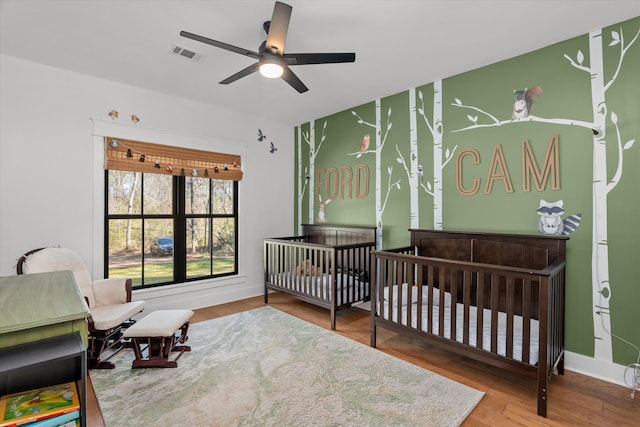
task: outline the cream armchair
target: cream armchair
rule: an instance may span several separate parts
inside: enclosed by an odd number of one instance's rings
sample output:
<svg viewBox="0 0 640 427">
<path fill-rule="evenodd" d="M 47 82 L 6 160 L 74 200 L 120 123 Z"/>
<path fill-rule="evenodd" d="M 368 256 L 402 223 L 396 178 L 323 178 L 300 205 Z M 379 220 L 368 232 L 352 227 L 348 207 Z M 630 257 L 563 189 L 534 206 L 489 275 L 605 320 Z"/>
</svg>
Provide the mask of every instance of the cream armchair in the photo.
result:
<svg viewBox="0 0 640 427">
<path fill-rule="evenodd" d="M 131 318 L 144 310 L 145 301 L 131 301 L 132 296 L 131 291 L 132 281 L 128 278 L 113 278 L 93 280 L 90 275 L 81 257 L 72 250 L 64 248 L 42 248 L 28 252 L 19 259 L 17 266 L 17 274 L 28 274 L 69 270 L 73 273 L 80 290 L 88 304 L 91 314 L 88 320 L 89 338 L 88 336 L 87 363 L 89 368 L 112 369 L 115 365 L 107 360 L 123 347 L 122 338 L 123 330 L 134 322 Z M 101 359 L 101 355 L 108 350 L 112 350 L 111 354 L 105 359 Z"/>
</svg>

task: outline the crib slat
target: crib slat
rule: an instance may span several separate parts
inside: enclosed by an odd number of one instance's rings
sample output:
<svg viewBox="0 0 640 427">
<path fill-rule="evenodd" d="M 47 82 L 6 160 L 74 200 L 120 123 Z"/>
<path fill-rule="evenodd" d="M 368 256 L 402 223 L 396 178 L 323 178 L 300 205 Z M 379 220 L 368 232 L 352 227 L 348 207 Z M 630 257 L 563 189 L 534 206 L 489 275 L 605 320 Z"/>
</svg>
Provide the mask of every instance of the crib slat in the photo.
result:
<svg viewBox="0 0 640 427">
<path fill-rule="evenodd" d="M 360 293 L 361 286 L 360 275 L 361 268 L 359 260 L 359 250 L 353 248 L 350 252 L 352 260 L 353 272 L 354 270 L 353 279 L 353 286 L 348 286 L 349 301 L 359 300 L 358 296 Z"/>
<path fill-rule="evenodd" d="M 303 293 L 305 288 L 307 288 L 307 293 L 311 295 L 311 289 L 308 288 L 308 281 L 302 271 L 298 273 L 297 281 L 294 286 L 294 289 L 296 292 Z M 299 258 L 297 260 L 297 264 L 304 262 L 309 256 L 309 249 L 305 247 L 298 248 L 298 254 Z"/>
<path fill-rule="evenodd" d="M 522 342 L 522 361 L 525 363 L 530 363 L 530 342 L 531 320 L 530 306 L 531 298 L 531 289 L 532 283 L 530 279 L 525 279 L 523 287 L 523 302 L 522 313 L 523 325 L 522 329 L 523 333 Z"/>
<path fill-rule="evenodd" d="M 303 293 L 309 293 L 315 296 L 318 296 L 314 294 L 307 275 L 303 274 L 300 274 L 300 279 L 298 285 L 297 291 Z M 310 256 L 310 248 L 303 248 L 301 252 L 302 252 L 301 260 L 306 261 Z"/>
<path fill-rule="evenodd" d="M 316 266 L 315 270 L 310 278 L 310 282 L 319 292 L 324 292 L 323 299 L 330 301 L 334 301 L 335 292 L 332 292 L 335 287 L 335 276 L 329 280 L 323 282 L 323 274 L 318 274 L 318 267 L 323 267 L 325 259 L 328 255 L 327 251 L 319 248 L 313 249 L 313 259 L 316 261 L 311 263 Z"/>
<path fill-rule="evenodd" d="M 326 279 L 328 279 L 327 284 L 331 283 L 331 286 L 325 286 L 325 294 L 322 298 L 328 299 L 332 301 L 337 301 L 338 295 L 338 289 L 341 289 L 343 286 L 343 274 L 336 273 L 332 276 L 326 276 Z M 339 265 L 343 265 L 342 258 L 342 251 L 339 250 L 335 252 L 336 261 Z M 341 299 L 344 300 L 344 298 Z"/>
<path fill-rule="evenodd" d="M 499 277 L 495 274 L 491 274 L 491 300 L 490 304 L 491 314 L 491 353 L 497 353 L 498 349 L 498 324 L 499 302 Z"/>
<path fill-rule="evenodd" d="M 483 334 L 482 332 L 484 328 L 484 310 L 483 312 L 484 303 L 485 273 L 478 273 L 477 293 L 476 316 L 476 348 L 483 349 Z"/>
<path fill-rule="evenodd" d="M 414 272 L 414 263 L 407 262 L 403 264 L 403 271 L 404 283 L 407 283 L 406 296 L 407 303 L 406 308 L 407 317 L 406 319 L 407 325 L 413 325 L 413 318 L 414 316 L 412 308 L 413 290 L 414 280 L 415 280 L 413 272 Z"/>
<path fill-rule="evenodd" d="M 338 251 L 338 255 L 342 257 L 343 261 L 347 266 L 347 274 L 340 274 L 340 278 L 342 282 L 340 288 L 339 287 L 341 296 L 340 300 L 340 304 L 346 304 L 347 302 L 352 300 L 353 294 L 353 289 L 348 285 L 350 282 L 355 284 L 355 268 L 353 256 L 354 254 L 353 250 L 347 249 Z"/>
<path fill-rule="evenodd" d="M 465 269 L 464 273 L 463 290 L 464 317 L 463 318 L 463 343 L 469 345 L 469 335 L 470 317 L 469 308 L 471 300 L 472 274 L 471 270 Z"/>
<path fill-rule="evenodd" d="M 301 274 L 300 279 L 301 279 L 299 285 L 298 292 L 310 294 L 314 296 L 318 296 L 318 293 L 314 292 L 318 289 L 314 285 L 308 272 L 305 274 Z M 303 251 L 303 261 L 311 260 L 313 256 L 313 249 L 309 248 L 305 248 Z"/>
<path fill-rule="evenodd" d="M 296 246 L 287 246 L 283 248 L 288 251 L 292 263 L 291 266 L 291 273 L 290 278 L 285 279 L 287 282 L 286 287 L 289 289 L 296 290 L 296 285 L 299 280 L 298 274 L 299 274 L 295 267 L 299 262 L 302 257 L 300 248 Z"/>
<path fill-rule="evenodd" d="M 424 270 L 416 262 L 415 267 L 417 275 L 416 279 L 417 287 L 417 302 L 416 327 L 419 331 L 423 329 L 423 312 L 424 284 L 429 282 L 424 280 Z M 428 289 L 432 289 L 430 286 Z M 432 299 L 428 300 L 432 302 Z"/>
<path fill-rule="evenodd" d="M 397 261 L 395 266 L 396 270 L 396 283 L 398 287 L 398 296 L 397 300 L 398 314 L 398 322 L 402 323 L 403 319 L 401 316 L 403 310 L 406 306 L 405 315 L 406 313 L 406 324 L 411 326 L 411 314 L 410 305 L 403 306 L 403 301 L 407 300 L 410 301 L 411 297 L 409 285 L 408 283 L 406 292 L 404 283 L 407 283 L 406 270 L 407 262 Z M 405 296 L 404 294 L 408 294 Z"/>
<path fill-rule="evenodd" d="M 457 278 L 458 277 L 457 273 L 459 270 L 452 268 L 449 269 L 450 275 L 450 287 L 449 291 L 451 295 L 451 302 L 452 300 L 450 311 L 451 309 L 450 322 L 450 333 L 449 338 L 456 341 L 457 333 L 457 327 L 456 329 L 457 321 L 457 285 L 458 287 Z M 440 303 L 441 312 L 445 311 L 445 292 L 440 292 Z"/>
<path fill-rule="evenodd" d="M 427 281 L 428 285 L 428 303 L 427 324 L 427 331 L 433 332 L 433 284 L 435 283 L 434 270 L 434 265 L 429 265 L 427 270 L 428 272 L 428 277 Z"/>
<path fill-rule="evenodd" d="M 394 296 L 391 291 L 392 287 L 392 283 L 388 279 L 388 266 L 389 260 L 387 259 L 381 258 L 379 264 L 379 271 L 380 280 L 373 284 L 377 286 L 380 283 L 378 302 L 379 300 L 380 309 L 384 318 L 393 319 L 391 309 L 393 302 Z M 387 304 L 385 308 L 384 301 L 385 290 L 387 294 Z M 374 271 L 376 268 L 374 266 Z M 383 288 L 387 288 L 386 290 Z"/>
<path fill-rule="evenodd" d="M 514 324 L 514 309 L 515 289 L 514 276 L 508 275 L 506 283 L 506 357 L 513 358 Z"/>
<path fill-rule="evenodd" d="M 444 294 L 445 290 L 445 268 L 442 266 L 438 267 L 439 277 L 438 283 L 439 285 L 440 295 Z M 442 337 L 444 336 L 444 318 L 445 310 L 439 309 L 438 312 L 438 335 Z M 453 301 L 452 304 L 453 306 Z"/>
</svg>

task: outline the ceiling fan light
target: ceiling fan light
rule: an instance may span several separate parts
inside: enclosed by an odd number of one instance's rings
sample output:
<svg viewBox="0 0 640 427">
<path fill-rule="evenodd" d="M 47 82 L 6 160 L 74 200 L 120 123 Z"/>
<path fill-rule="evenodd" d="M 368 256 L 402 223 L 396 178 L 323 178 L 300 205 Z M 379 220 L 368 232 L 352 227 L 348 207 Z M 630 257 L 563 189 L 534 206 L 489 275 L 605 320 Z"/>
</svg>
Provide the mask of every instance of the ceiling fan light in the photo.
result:
<svg viewBox="0 0 640 427">
<path fill-rule="evenodd" d="M 260 65 L 259 70 L 261 74 L 265 77 L 270 78 L 278 78 L 282 76 L 283 72 L 283 68 L 280 64 L 273 62 L 265 62 Z"/>
</svg>

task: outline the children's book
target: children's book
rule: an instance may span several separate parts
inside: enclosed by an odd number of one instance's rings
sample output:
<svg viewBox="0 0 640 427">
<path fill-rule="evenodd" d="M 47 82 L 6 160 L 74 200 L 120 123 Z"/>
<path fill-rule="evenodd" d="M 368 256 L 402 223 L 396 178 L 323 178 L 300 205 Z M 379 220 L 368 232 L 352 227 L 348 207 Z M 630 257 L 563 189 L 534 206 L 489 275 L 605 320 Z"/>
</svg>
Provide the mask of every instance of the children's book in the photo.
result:
<svg viewBox="0 0 640 427">
<path fill-rule="evenodd" d="M 72 427 L 76 426 L 76 422 L 79 423 L 80 417 L 80 410 L 75 411 L 34 422 L 24 426 L 25 427 Z"/>
<path fill-rule="evenodd" d="M 75 382 L 45 387 L 4 396 L 0 397 L 0 427 L 10 427 L 17 426 L 53 417 L 59 415 L 79 410 L 79 400 Z"/>
</svg>

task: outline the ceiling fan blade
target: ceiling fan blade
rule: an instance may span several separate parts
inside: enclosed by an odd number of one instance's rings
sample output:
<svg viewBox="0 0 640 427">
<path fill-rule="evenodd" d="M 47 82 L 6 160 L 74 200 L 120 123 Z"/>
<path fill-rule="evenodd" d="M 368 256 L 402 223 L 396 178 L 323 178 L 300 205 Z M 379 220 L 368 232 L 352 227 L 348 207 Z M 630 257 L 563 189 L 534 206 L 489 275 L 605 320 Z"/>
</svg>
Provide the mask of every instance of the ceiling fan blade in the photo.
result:
<svg viewBox="0 0 640 427">
<path fill-rule="evenodd" d="M 248 67 L 219 82 L 221 84 L 229 84 L 241 78 L 251 74 L 257 71 L 259 66 L 259 63 L 254 63 Z"/>
<path fill-rule="evenodd" d="M 292 7 L 284 3 L 276 1 L 266 41 L 266 48 L 272 53 L 282 55 L 284 51 L 285 42 L 288 30 Z"/>
<path fill-rule="evenodd" d="M 340 63 L 355 62 L 355 53 L 289 53 L 283 55 L 283 58 L 288 65 L 301 65 L 312 64 L 335 63 Z"/>
<path fill-rule="evenodd" d="M 305 93 L 308 89 L 300 79 L 285 65 L 284 67 L 283 75 L 280 77 L 284 80 L 294 88 L 300 93 Z"/>
<path fill-rule="evenodd" d="M 181 31 L 179 35 L 193 40 L 194 40 L 217 47 L 223 49 L 234 52 L 239 54 L 257 59 L 259 58 L 259 54 L 255 52 L 211 39 L 191 33 L 185 31 Z"/>
</svg>

